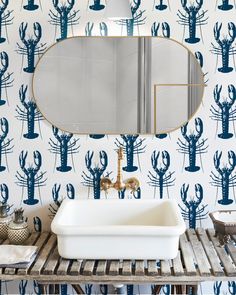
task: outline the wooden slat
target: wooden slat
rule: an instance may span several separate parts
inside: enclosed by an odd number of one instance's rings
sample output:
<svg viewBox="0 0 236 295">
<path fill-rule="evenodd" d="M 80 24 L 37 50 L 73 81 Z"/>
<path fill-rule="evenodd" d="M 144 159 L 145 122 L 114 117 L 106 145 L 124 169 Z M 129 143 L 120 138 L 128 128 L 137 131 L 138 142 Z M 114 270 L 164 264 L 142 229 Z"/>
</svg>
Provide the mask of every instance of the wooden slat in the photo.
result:
<svg viewBox="0 0 236 295">
<path fill-rule="evenodd" d="M 177 276 L 179 276 L 184 275 L 184 270 L 182 264 L 181 258 L 180 255 L 180 251 L 178 251 L 178 254 L 176 258 L 172 260 L 173 266 L 174 275 Z"/>
<path fill-rule="evenodd" d="M 157 275 L 158 271 L 157 273 L 157 264 L 156 260 L 148 260 L 147 263 L 147 272 L 148 276 L 153 276 Z"/>
<path fill-rule="evenodd" d="M 119 269 L 120 261 L 118 260 L 112 260 L 111 262 L 110 260 L 109 275 L 113 276 L 118 275 L 119 275 Z"/>
<path fill-rule="evenodd" d="M 88 276 L 92 275 L 93 273 L 95 262 L 95 260 L 86 260 L 83 271 L 83 275 Z"/>
<path fill-rule="evenodd" d="M 101 276 L 105 275 L 106 273 L 106 269 L 107 261 L 105 260 L 99 260 L 98 263 L 96 271 L 96 275 Z"/>
<path fill-rule="evenodd" d="M 39 254 L 35 263 L 30 271 L 31 276 L 32 275 L 36 275 L 40 274 L 41 271 L 48 258 L 48 257 L 56 243 L 56 235 L 52 234 L 49 239 L 45 245 L 44 246 L 42 250 Z"/>
<path fill-rule="evenodd" d="M 201 228 L 198 228 L 197 231 L 198 236 L 200 240 L 201 241 L 206 254 L 210 263 L 212 271 L 215 276 L 222 276 L 224 275 L 224 271 L 223 270 L 216 252 L 213 245 L 212 244 L 209 240 L 205 230 Z"/>
<path fill-rule="evenodd" d="M 17 274 L 20 275 L 26 275 L 30 267 L 34 262 L 35 260 L 36 262 L 39 253 L 46 241 L 49 235 L 49 233 L 44 232 L 46 233 L 41 233 L 36 243 L 35 242 L 35 246 L 37 246 L 38 247 L 36 251 L 37 255 L 34 261 L 30 263 L 30 265 L 25 269 L 22 268 L 21 270 L 20 267 L 17 271 Z"/>
<path fill-rule="evenodd" d="M 80 274 L 80 270 L 82 265 L 82 260 L 77 260 L 73 261 L 73 262 L 71 266 L 70 271 L 69 270 L 70 275 L 74 276 L 78 276 Z"/>
<path fill-rule="evenodd" d="M 59 261 L 59 265 L 56 272 L 58 276 L 59 275 L 62 276 L 63 274 L 64 276 L 68 274 L 67 273 L 71 260 L 67 259 L 65 259 L 61 258 Z"/>
<path fill-rule="evenodd" d="M 55 245 L 53 250 L 49 256 L 48 260 L 44 266 L 43 273 L 43 274 L 47 274 L 50 275 L 54 274 L 55 270 L 59 260 L 59 255 L 57 245 Z"/>
<path fill-rule="evenodd" d="M 225 271 L 228 276 L 236 276 L 236 269 L 233 265 L 232 262 L 226 252 L 223 247 L 220 246 L 219 241 L 215 236 L 215 233 L 213 229 L 208 229 L 207 232 L 209 237 L 212 242 L 220 260 L 224 267 Z"/>
<path fill-rule="evenodd" d="M 145 275 L 144 262 L 144 260 L 136 260 L 135 263 L 135 275 L 137 276 L 141 276 Z"/>
<path fill-rule="evenodd" d="M 38 233 L 32 233 L 29 237 L 25 242 L 24 245 L 27 246 L 34 245 L 36 242 L 40 234 Z M 5 268 L 5 269 L 4 273 L 10 275 L 12 275 L 16 273 L 16 269 L 14 268 Z"/>
<path fill-rule="evenodd" d="M 183 259 L 185 267 L 186 273 L 187 276 L 196 275 L 196 270 L 193 258 L 193 254 L 192 249 L 191 249 L 186 237 L 184 233 L 183 235 L 180 236 L 180 246 Z"/>
<path fill-rule="evenodd" d="M 195 255 L 199 271 L 202 276 L 209 276 L 211 275 L 210 268 L 210 264 L 209 264 L 207 256 L 201 243 L 198 239 L 198 238 L 194 229 L 187 229 L 187 234 L 188 236 L 193 249 L 193 251 Z"/>
<path fill-rule="evenodd" d="M 122 273 L 124 276 L 128 276 L 132 275 L 132 261 L 130 260 L 124 260 L 123 263 L 122 269 Z"/>
<path fill-rule="evenodd" d="M 171 274 L 170 264 L 169 260 L 161 260 L 161 275 L 164 276 L 170 276 Z"/>
<path fill-rule="evenodd" d="M 233 262 L 234 262 L 234 263 L 236 267 L 236 248 L 231 242 L 226 245 L 226 246 L 229 253 Z"/>
</svg>

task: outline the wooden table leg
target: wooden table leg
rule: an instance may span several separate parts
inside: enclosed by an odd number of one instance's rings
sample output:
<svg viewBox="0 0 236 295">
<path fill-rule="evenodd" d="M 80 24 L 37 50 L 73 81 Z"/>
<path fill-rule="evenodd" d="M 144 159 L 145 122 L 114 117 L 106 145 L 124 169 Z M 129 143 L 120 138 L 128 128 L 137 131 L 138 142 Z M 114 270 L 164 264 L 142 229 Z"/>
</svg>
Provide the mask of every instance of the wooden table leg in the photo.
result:
<svg viewBox="0 0 236 295">
<path fill-rule="evenodd" d="M 175 285 L 171 285 L 171 293 L 169 294 L 175 294 Z"/>
<path fill-rule="evenodd" d="M 186 289 L 186 293 L 189 294 L 191 290 L 191 294 L 193 295 L 197 295 L 198 293 L 198 285 L 187 285 Z"/>
<path fill-rule="evenodd" d="M 81 286 L 77 284 L 78 285 L 72 285 L 73 289 L 75 290 L 77 294 L 85 294 L 85 293 L 81 287 Z"/>
<path fill-rule="evenodd" d="M 48 291 L 49 289 L 49 294 L 57 295 L 60 294 L 60 285 L 56 284 L 49 284 Z"/>
<path fill-rule="evenodd" d="M 61 294 L 60 293 L 60 285 L 59 284 L 55 284 L 55 295 Z"/>
<path fill-rule="evenodd" d="M 192 293 L 193 295 L 197 295 L 198 293 L 198 285 L 193 285 L 192 288 Z"/>
<path fill-rule="evenodd" d="M 155 285 L 155 286 L 152 290 L 152 295 L 160 294 L 160 292 L 163 286 L 161 285 Z"/>
</svg>

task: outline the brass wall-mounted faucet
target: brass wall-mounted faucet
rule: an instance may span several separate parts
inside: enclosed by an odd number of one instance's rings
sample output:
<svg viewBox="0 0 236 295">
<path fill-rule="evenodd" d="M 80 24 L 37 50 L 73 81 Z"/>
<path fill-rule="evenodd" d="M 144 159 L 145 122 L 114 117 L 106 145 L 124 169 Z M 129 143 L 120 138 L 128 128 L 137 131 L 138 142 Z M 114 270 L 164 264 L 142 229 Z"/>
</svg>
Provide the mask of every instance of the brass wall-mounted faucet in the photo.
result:
<svg viewBox="0 0 236 295">
<path fill-rule="evenodd" d="M 121 162 L 123 159 L 123 149 L 121 148 L 119 148 L 118 153 L 118 165 L 117 178 L 115 182 L 113 184 L 112 181 L 111 182 L 110 178 L 102 178 L 100 182 L 101 190 L 108 191 L 108 189 L 113 188 L 119 191 L 121 191 L 126 188 L 126 189 L 130 189 L 133 192 L 135 192 L 140 186 L 139 180 L 137 178 L 133 177 L 128 179 L 124 181 L 123 182 L 122 177 Z"/>
</svg>

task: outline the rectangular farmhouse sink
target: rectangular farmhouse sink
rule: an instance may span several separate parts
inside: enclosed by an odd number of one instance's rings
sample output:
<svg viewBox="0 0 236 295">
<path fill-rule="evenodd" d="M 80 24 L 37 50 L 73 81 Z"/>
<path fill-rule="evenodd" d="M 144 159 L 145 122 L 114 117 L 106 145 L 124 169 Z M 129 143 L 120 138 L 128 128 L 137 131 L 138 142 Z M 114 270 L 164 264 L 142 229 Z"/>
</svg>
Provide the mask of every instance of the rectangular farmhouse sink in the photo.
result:
<svg viewBox="0 0 236 295">
<path fill-rule="evenodd" d="M 179 236 L 184 233 L 186 227 L 177 204 L 176 200 L 143 200 L 64 200 L 51 224 L 51 229 L 57 236 L 59 253 L 63 258 L 74 259 L 172 259 L 176 257 L 178 252 Z"/>
</svg>

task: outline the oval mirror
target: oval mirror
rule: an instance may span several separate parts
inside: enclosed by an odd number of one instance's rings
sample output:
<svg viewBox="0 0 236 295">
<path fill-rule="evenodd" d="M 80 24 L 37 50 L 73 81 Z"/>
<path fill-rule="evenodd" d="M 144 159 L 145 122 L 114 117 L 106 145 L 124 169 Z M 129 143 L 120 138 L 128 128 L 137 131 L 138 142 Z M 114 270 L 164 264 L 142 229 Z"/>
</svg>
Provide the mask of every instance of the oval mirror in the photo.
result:
<svg viewBox="0 0 236 295">
<path fill-rule="evenodd" d="M 180 127 L 194 115 L 202 100 L 204 88 L 204 77 L 200 66 L 194 55 L 183 45 L 169 38 L 151 37 L 72 37 L 54 44 L 46 51 L 37 64 L 33 78 L 33 94 L 39 109 L 47 120 L 55 126 L 67 132 L 85 134 L 124 134 L 147 133 L 159 134 L 168 132 Z"/>
</svg>

